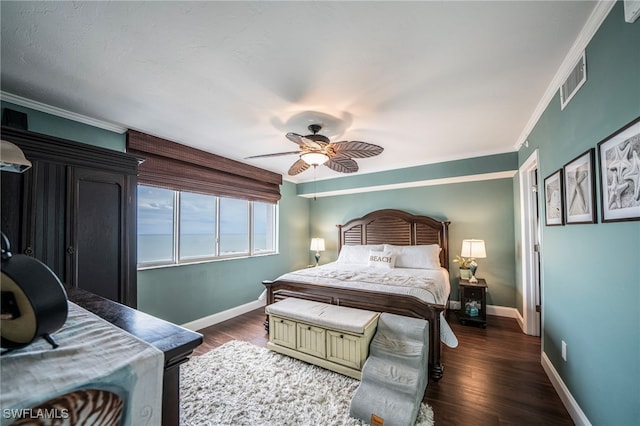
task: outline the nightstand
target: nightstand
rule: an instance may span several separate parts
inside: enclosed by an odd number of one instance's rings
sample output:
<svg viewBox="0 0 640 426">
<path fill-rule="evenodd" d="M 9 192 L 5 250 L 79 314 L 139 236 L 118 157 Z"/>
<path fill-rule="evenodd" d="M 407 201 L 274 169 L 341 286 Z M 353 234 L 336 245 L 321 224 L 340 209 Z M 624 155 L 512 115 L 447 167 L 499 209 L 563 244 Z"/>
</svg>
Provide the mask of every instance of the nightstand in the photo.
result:
<svg viewBox="0 0 640 426">
<path fill-rule="evenodd" d="M 467 280 L 459 279 L 459 287 L 461 307 L 459 314 L 459 318 L 462 324 L 466 324 L 467 322 L 480 324 L 484 327 L 486 327 L 486 295 L 487 285 L 484 279 L 478 278 L 478 283 L 471 283 Z"/>
</svg>

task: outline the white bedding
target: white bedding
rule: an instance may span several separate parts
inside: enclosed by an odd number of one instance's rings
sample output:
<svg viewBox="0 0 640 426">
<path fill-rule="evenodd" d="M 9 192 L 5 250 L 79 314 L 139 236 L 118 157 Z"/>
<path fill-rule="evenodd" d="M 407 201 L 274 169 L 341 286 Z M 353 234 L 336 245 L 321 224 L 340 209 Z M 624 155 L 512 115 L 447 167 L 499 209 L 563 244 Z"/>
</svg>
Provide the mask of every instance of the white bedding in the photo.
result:
<svg viewBox="0 0 640 426">
<path fill-rule="evenodd" d="M 313 283 L 315 285 L 324 285 L 371 290 L 380 292 L 414 296 L 425 302 L 443 305 L 447 303 L 450 291 L 449 273 L 445 268 L 431 269 L 395 268 L 391 269 L 373 268 L 364 264 L 334 262 L 316 267 L 303 269 L 284 274 L 278 280 Z"/>
</svg>

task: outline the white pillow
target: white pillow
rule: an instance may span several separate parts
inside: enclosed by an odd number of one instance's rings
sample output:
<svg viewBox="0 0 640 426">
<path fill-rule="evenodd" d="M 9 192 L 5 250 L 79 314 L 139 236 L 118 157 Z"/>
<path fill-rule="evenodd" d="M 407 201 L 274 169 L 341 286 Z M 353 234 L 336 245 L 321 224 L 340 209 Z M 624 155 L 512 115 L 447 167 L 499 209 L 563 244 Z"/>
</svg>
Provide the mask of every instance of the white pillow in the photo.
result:
<svg viewBox="0 0 640 426">
<path fill-rule="evenodd" d="M 369 254 L 368 266 L 377 268 L 388 269 L 393 269 L 395 265 L 396 257 L 392 252 L 388 251 L 375 251 L 371 250 Z"/>
<path fill-rule="evenodd" d="M 383 250 L 383 245 L 379 244 L 380 245 L 344 245 L 341 249 L 336 263 L 344 263 L 367 264 L 368 262 L 369 254 L 370 250 L 379 251 Z"/>
<path fill-rule="evenodd" d="M 439 256 L 441 250 L 438 244 L 428 245 L 404 246 L 398 246 L 386 244 L 384 246 L 384 251 L 389 251 L 396 255 L 396 267 L 404 268 L 425 269 L 439 269 L 441 266 Z"/>
</svg>

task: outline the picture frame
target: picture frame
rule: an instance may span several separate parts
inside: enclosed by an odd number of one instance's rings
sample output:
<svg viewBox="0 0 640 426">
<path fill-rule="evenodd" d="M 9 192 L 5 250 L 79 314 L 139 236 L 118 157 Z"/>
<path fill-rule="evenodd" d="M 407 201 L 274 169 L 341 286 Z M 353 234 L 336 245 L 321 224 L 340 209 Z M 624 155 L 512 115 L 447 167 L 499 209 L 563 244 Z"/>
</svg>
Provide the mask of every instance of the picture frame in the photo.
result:
<svg viewBox="0 0 640 426">
<path fill-rule="evenodd" d="M 597 147 L 599 159 L 601 217 L 603 223 L 609 222 L 634 221 L 640 220 L 640 117 L 634 120 L 598 143 Z"/>
<path fill-rule="evenodd" d="M 544 179 L 545 226 L 559 226 L 564 225 L 563 182 L 562 169 L 559 169 Z"/>
<path fill-rule="evenodd" d="M 572 224 L 587 224 L 596 223 L 596 208 L 594 164 L 595 164 L 595 149 L 591 148 L 566 164 L 563 168 L 564 186 L 563 194 L 564 202 L 565 222 L 567 225 Z"/>
</svg>

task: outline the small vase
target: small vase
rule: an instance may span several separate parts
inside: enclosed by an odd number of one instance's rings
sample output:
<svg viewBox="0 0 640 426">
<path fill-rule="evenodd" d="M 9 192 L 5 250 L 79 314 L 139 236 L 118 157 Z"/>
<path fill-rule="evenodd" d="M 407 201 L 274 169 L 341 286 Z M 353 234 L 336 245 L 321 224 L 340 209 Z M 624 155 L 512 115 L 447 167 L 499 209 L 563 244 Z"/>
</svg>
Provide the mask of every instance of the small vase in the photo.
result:
<svg viewBox="0 0 640 426">
<path fill-rule="evenodd" d="M 470 269 L 466 268 L 460 268 L 460 278 L 463 279 L 467 280 L 471 277 L 471 273 Z"/>
</svg>

